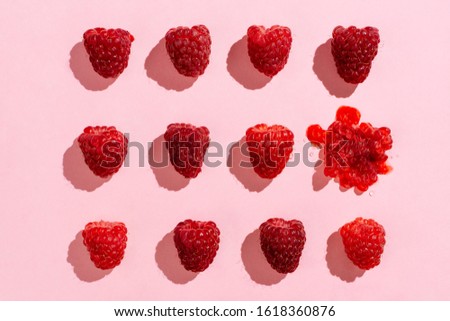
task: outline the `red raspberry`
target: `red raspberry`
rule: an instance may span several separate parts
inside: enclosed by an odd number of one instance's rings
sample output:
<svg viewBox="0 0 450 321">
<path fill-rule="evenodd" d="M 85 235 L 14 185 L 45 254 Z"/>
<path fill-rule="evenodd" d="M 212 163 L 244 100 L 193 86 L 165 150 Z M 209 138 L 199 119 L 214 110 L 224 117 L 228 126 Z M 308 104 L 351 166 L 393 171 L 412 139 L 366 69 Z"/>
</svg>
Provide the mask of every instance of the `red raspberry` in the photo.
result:
<svg viewBox="0 0 450 321">
<path fill-rule="evenodd" d="M 205 127 L 196 127 L 190 124 L 178 123 L 168 125 L 164 137 L 169 154 L 170 160 L 176 171 L 187 178 L 195 178 L 201 172 L 204 156 L 209 145 L 210 140 L 209 135 L 209 130 Z"/>
<path fill-rule="evenodd" d="M 86 31 L 83 36 L 84 40 L 84 45 L 89 56 L 89 59 L 95 71 L 105 78 L 114 78 L 120 75 L 127 66 L 130 53 L 131 44 L 134 40 L 134 37 L 127 31 L 120 29 L 93 28 Z"/>
<path fill-rule="evenodd" d="M 182 264 L 185 268 L 187 270 L 195 272 L 201 272 L 208 268 L 208 267 L 213 261 L 219 248 L 220 237 L 220 232 L 215 223 L 210 221 L 205 222 L 199 221 L 195 221 L 188 219 L 178 224 L 174 230 L 174 241 Z"/>
<path fill-rule="evenodd" d="M 127 229 L 124 223 L 118 222 L 110 222 L 100 221 L 98 222 L 91 222 L 86 225 L 82 233 L 83 238 L 83 242 L 90 254 L 90 258 L 97 268 L 105 270 L 107 269 L 111 269 L 120 264 L 124 256 L 127 239 Z"/>
<path fill-rule="evenodd" d="M 261 248 L 267 260 L 274 270 L 280 273 L 292 273 L 297 269 L 299 262 L 306 240 L 306 236 L 302 222 L 295 220 L 287 221 L 281 218 L 272 218 L 261 224 L 260 228 L 260 242 Z"/>
<path fill-rule="evenodd" d="M 339 178 L 340 185 L 344 188 L 349 188 L 354 187 L 363 192 L 378 180 L 378 174 L 387 174 L 392 168 L 386 163 L 388 158 L 385 152 L 392 148 L 392 139 L 390 133 L 390 129 L 386 127 L 376 128 L 369 123 L 362 123 L 358 125 L 361 116 L 359 111 L 353 107 L 343 106 L 338 109 L 336 116 L 336 121 L 331 124 L 326 132 L 318 125 L 313 125 L 308 128 L 307 133 L 307 137 L 312 143 L 324 145 L 324 158 L 325 164 L 324 173 L 326 177 Z"/>
<path fill-rule="evenodd" d="M 246 141 L 248 148 L 250 158 L 255 171 L 260 177 L 271 179 L 279 175 L 285 167 L 293 150 L 294 140 L 294 135 L 288 128 L 278 125 L 269 126 L 265 124 L 259 124 L 246 130 Z"/>
<path fill-rule="evenodd" d="M 248 42 L 248 53 L 253 64 L 256 69 L 267 76 L 272 77 L 282 70 L 287 62 L 291 48 L 292 38 L 290 28 L 283 26 L 275 25 L 266 30 L 265 27 L 253 25 L 254 26 L 249 27 L 247 32 Z"/>
<path fill-rule="evenodd" d="M 209 31 L 205 25 L 198 25 L 191 28 L 179 26 L 179 27 L 170 29 L 166 34 L 165 38 L 167 51 L 174 66 L 181 75 L 192 77 L 197 77 L 203 74 L 209 63 L 209 58 L 211 51 L 211 40 Z"/>
<path fill-rule="evenodd" d="M 78 142 L 85 159 L 85 161 L 88 166 L 95 175 L 105 178 L 112 175 L 118 171 L 122 165 L 127 154 L 128 140 L 124 135 L 113 126 L 108 127 L 104 126 L 98 126 L 92 127 L 90 126 L 85 128 L 83 133 L 78 138 Z"/>
<path fill-rule="evenodd" d="M 377 54 L 380 40 L 378 29 L 371 27 L 366 27 L 361 29 L 351 26 L 348 29 L 341 26 L 337 26 L 333 31 L 332 39 L 331 43 L 332 53 L 339 74 L 346 82 L 354 84 L 362 83 L 368 76 L 371 68 L 372 62 Z"/>
<path fill-rule="evenodd" d="M 364 270 L 368 270 L 380 264 L 380 259 L 384 249 L 385 242 L 385 232 L 383 226 L 371 219 L 365 219 L 358 217 L 353 221 L 344 225 L 340 228 L 340 232 L 346 253 L 348 257 L 355 265 Z"/>
</svg>

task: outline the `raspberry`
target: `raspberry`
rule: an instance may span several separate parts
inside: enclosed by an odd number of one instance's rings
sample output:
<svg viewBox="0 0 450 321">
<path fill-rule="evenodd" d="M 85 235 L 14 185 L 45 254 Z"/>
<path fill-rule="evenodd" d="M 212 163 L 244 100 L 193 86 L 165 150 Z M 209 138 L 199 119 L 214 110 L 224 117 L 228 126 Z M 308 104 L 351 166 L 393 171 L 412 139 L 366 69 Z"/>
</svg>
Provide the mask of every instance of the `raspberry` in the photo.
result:
<svg viewBox="0 0 450 321">
<path fill-rule="evenodd" d="M 288 221 L 281 218 L 272 218 L 261 224 L 260 228 L 260 242 L 261 248 L 267 260 L 274 270 L 280 273 L 292 273 L 297 269 L 299 262 L 306 240 L 306 236 L 302 222 L 295 220 Z"/>
<path fill-rule="evenodd" d="M 170 160 L 176 171 L 187 178 L 195 178 L 201 172 L 204 156 L 209 145 L 210 140 L 209 135 L 209 130 L 205 127 L 196 127 L 190 124 L 178 123 L 168 125 L 164 137 L 169 154 Z"/>
<path fill-rule="evenodd" d="M 293 150 L 294 140 L 294 135 L 288 128 L 278 125 L 269 126 L 265 124 L 259 124 L 246 130 L 246 141 L 248 148 L 250 159 L 255 171 L 260 177 L 270 179 L 274 178 L 282 172 Z"/>
<path fill-rule="evenodd" d="M 291 48 L 292 38 L 290 29 L 287 27 L 275 25 L 266 30 L 265 27 L 253 25 L 254 26 L 249 27 L 247 32 L 248 42 L 248 53 L 252 63 L 257 70 L 269 77 L 272 77 L 282 70 L 287 62 Z"/>
<path fill-rule="evenodd" d="M 220 237 L 219 239 L 220 232 L 215 223 L 210 221 L 205 222 L 199 221 L 195 221 L 188 219 L 178 224 L 174 230 L 174 242 L 177 249 L 180 260 L 185 269 L 194 272 L 201 272 L 208 268 L 208 267 L 213 261 L 219 248 Z"/>
<path fill-rule="evenodd" d="M 368 76 L 371 68 L 372 62 L 377 54 L 380 40 L 378 29 L 371 27 L 366 27 L 361 29 L 351 26 L 348 29 L 341 26 L 337 26 L 333 31 L 331 44 L 333 57 L 339 74 L 346 82 L 354 84 L 362 83 Z"/>
<path fill-rule="evenodd" d="M 94 174 L 103 178 L 105 178 L 112 175 L 118 171 L 122 165 L 127 154 L 128 140 L 124 135 L 113 126 L 108 127 L 104 126 L 98 126 L 92 127 L 90 126 L 85 128 L 83 133 L 78 138 L 78 142 L 85 159 L 85 162 Z"/>
<path fill-rule="evenodd" d="M 385 232 L 383 226 L 372 219 L 365 219 L 358 217 L 353 221 L 344 225 L 340 228 L 340 232 L 346 253 L 348 257 L 355 265 L 364 270 L 368 270 L 380 264 L 380 259 L 384 249 L 385 241 Z"/>
<path fill-rule="evenodd" d="M 324 145 L 324 157 L 325 165 L 324 172 L 325 176 L 339 179 L 339 184 L 344 188 L 349 188 L 354 187 L 363 192 L 365 191 L 378 180 L 378 174 L 386 174 L 393 169 L 386 163 L 388 156 L 384 153 L 392 147 L 392 138 L 390 129 L 386 127 L 376 128 L 369 123 L 361 123 L 358 125 L 360 118 L 360 112 L 354 107 L 343 106 L 338 109 L 336 116 L 336 121 L 329 126 L 327 131 L 323 130 L 319 125 L 313 125 L 308 128 L 307 133 L 307 137 L 312 143 Z"/>
<path fill-rule="evenodd" d="M 90 258 L 97 268 L 105 270 L 107 269 L 111 269 L 119 265 L 123 259 L 127 240 L 127 229 L 124 223 L 118 222 L 110 222 L 100 221 L 98 222 L 91 222 L 86 225 L 82 233 L 83 239 L 83 243 L 90 254 Z"/>
<path fill-rule="evenodd" d="M 179 27 L 170 29 L 166 34 L 165 38 L 167 51 L 174 66 L 179 73 L 185 76 L 192 77 L 197 77 L 203 74 L 209 63 L 209 58 L 211 51 L 211 40 L 209 31 L 205 25 L 198 25 L 191 28 L 179 26 Z"/>
<path fill-rule="evenodd" d="M 86 31 L 83 36 L 84 41 L 84 45 L 89 56 L 89 59 L 95 71 L 104 78 L 114 78 L 120 75 L 127 66 L 132 42 L 134 41 L 134 37 L 127 31 L 122 29 L 116 29 L 94 28 Z"/>
</svg>

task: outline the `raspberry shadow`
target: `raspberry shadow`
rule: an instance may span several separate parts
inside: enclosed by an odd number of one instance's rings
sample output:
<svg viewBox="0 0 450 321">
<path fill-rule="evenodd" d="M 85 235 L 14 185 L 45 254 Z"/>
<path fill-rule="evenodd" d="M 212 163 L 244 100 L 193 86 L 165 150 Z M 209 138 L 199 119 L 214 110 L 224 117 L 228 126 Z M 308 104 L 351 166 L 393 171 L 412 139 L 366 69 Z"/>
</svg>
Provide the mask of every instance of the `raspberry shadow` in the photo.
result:
<svg viewBox="0 0 450 321">
<path fill-rule="evenodd" d="M 147 77 L 157 82 L 162 87 L 168 90 L 182 91 L 191 87 L 197 81 L 198 77 L 187 77 L 178 73 L 178 72 L 173 65 L 167 52 L 165 45 L 165 38 L 162 38 L 154 48 L 150 52 L 145 61 L 144 67 L 147 73 Z"/>
<path fill-rule="evenodd" d="M 83 155 L 78 143 L 77 139 L 75 139 L 71 147 L 68 148 L 64 154 L 63 159 L 63 174 L 68 181 L 77 189 L 84 190 L 90 192 L 95 190 L 102 185 L 110 180 L 111 176 L 107 178 L 102 178 L 94 174 L 85 163 Z"/>
<path fill-rule="evenodd" d="M 76 235 L 74 240 L 70 243 L 68 250 L 67 262 L 71 264 L 76 275 L 81 281 L 90 282 L 94 282 L 99 280 L 111 273 L 113 269 L 103 270 L 96 268 L 94 264 L 90 259 L 89 253 L 83 243 L 82 230 L 76 234 Z"/>
<path fill-rule="evenodd" d="M 357 277 L 362 277 L 365 271 L 359 268 L 353 264 L 347 256 L 345 252 L 341 237 L 338 230 L 330 235 L 327 241 L 327 250 L 326 259 L 328 268 L 331 274 L 338 277 L 342 280 L 349 283 L 355 281 Z"/>
<path fill-rule="evenodd" d="M 159 186 L 171 191 L 178 191 L 186 187 L 189 183 L 190 179 L 185 177 L 177 172 L 174 167 L 171 163 L 169 159 L 169 153 L 165 145 L 164 135 L 159 135 L 152 143 L 149 149 L 148 154 L 148 160 L 150 167 L 154 174 Z"/>
<path fill-rule="evenodd" d="M 325 176 L 324 172 L 325 164 L 322 160 L 318 160 L 320 161 L 317 161 L 314 167 L 314 173 L 312 177 L 312 182 L 313 190 L 315 191 L 319 191 L 326 187 L 331 180 L 331 178 L 326 176 Z M 323 155 L 323 150 L 321 150 L 319 155 Z"/>
<path fill-rule="evenodd" d="M 260 233 L 259 229 L 255 229 L 252 233 L 248 234 L 243 243 L 241 249 L 241 257 L 245 268 L 247 272 L 250 276 L 253 281 L 259 284 L 270 286 L 278 283 L 286 277 L 286 274 L 279 273 L 273 269 L 267 261 L 261 249 L 260 242 Z"/>
<path fill-rule="evenodd" d="M 267 85 L 271 80 L 272 78 L 265 75 L 257 70 L 253 65 L 248 55 L 247 42 L 247 36 L 244 37 L 232 45 L 228 54 L 227 61 L 227 69 L 230 75 L 240 84 L 244 87 L 251 90 L 260 89 Z"/>
<path fill-rule="evenodd" d="M 348 83 L 343 80 L 339 75 L 337 71 L 331 51 L 331 39 L 330 39 L 319 46 L 316 50 L 314 58 L 313 66 L 313 70 L 319 79 L 323 84 L 330 94 L 339 98 L 345 98 L 351 96 L 356 89 L 358 85 Z"/>
<path fill-rule="evenodd" d="M 93 91 L 100 91 L 104 90 L 114 83 L 117 78 L 104 78 L 95 72 L 91 64 L 87 53 L 82 42 L 78 42 L 70 51 L 70 59 L 69 64 L 75 78 L 87 89 Z"/>
<path fill-rule="evenodd" d="M 199 273 L 188 271 L 183 267 L 178 256 L 177 250 L 174 243 L 174 235 L 173 230 L 164 236 L 158 244 L 156 248 L 155 256 L 155 260 L 159 268 L 169 280 L 176 284 L 185 284 L 191 281 L 196 278 Z"/>
<path fill-rule="evenodd" d="M 244 136 L 240 141 L 233 144 L 230 148 L 228 152 L 227 165 L 229 167 L 230 173 L 234 175 L 239 182 L 248 190 L 251 192 L 260 192 L 264 190 L 272 181 L 272 179 L 268 179 L 262 178 L 256 173 L 251 165 L 250 160 L 246 146 L 246 140 Z"/>
</svg>

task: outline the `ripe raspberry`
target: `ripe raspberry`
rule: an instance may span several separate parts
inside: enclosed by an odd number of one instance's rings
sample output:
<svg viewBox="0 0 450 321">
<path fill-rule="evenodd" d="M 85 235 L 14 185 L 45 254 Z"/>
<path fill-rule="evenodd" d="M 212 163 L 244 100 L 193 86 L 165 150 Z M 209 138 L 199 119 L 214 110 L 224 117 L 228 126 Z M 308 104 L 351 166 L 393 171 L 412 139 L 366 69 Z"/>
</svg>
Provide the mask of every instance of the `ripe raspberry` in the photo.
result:
<svg viewBox="0 0 450 321">
<path fill-rule="evenodd" d="M 105 78 L 114 78 L 120 75 L 127 66 L 130 53 L 131 44 L 134 40 L 134 37 L 127 31 L 120 29 L 93 28 L 86 31 L 83 36 L 84 41 L 84 45 L 89 56 L 89 59 L 95 71 Z"/>
<path fill-rule="evenodd" d="M 112 175 L 118 171 L 122 165 L 127 154 L 128 144 L 128 139 L 119 131 L 113 126 L 98 126 L 92 127 L 90 126 L 85 128 L 83 133 L 78 138 L 78 142 L 85 159 L 85 161 L 88 166 L 95 175 L 105 178 Z"/>
<path fill-rule="evenodd" d="M 323 130 L 319 125 L 313 125 L 308 128 L 307 132 L 307 136 L 310 141 L 315 144 L 322 144 L 324 148 L 324 160 L 325 164 L 324 173 L 326 177 L 339 178 L 339 184 L 344 188 L 349 188 L 354 187 L 363 192 L 378 180 L 378 174 L 386 174 L 393 169 L 386 163 L 388 158 L 385 152 L 392 148 L 392 139 L 390 133 L 390 129 L 386 127 L 376 128 L 369 123 L 362 123 L 358 124 L 361 116 L 359 112 L 356 108 L 343 106 L 338 109 L 336 116 L 336 121 L 329 126 L 327 131 Z"/>
<path fill-rule="evenodd" d="M 282 172 L 293 150 L 294 140 L 294 135 L 288 128 L 278 125 L 269 126 L 265 124 L 259 124 L 246 130 L 246 141 L 248 148 L 250 159 L 255 171 L 260 177 L 270 179 L 274 178 Z"/>
<path fill-rule="evenodd" d="M 371 219 L 365 219 L 358 217 L 353 221 L 344 225 L 340 228 L 340 232 L 346 253 L 348 257 L 355 265 L 364 270 L 368 270 L 380 264 L 380 260 L 385 244 L 385 232 L 383 226 Z"/>
<path fill-rule="evenodd" d="M 205 127 L 196 127 L 190 124 L 178 123 L 168 125 L 164 137 L 169 154 L 170 160 L 176 171 L 187 178 L 195 178 L 201 172 L 204 156 L 209 145 L 210 140 L 209 135 L 209 130 Z"/>
<path fill-rule="evenodd" d="M 127 229 L 124 223 L 118 222 L 110 222 L 100 221 L 98 222 L 91 222 L 86 225 L 82 233 L 83 238 L 83 242 L 90 254 L 90 258 L 97 268 L 105 270 L 107 269 L 111 269 L 120 264 L 124 256 L 127 239 Z"/>
<path fill-rule="evenodd" d="M 170 29 L 166 34 L 165 38 L 166 42 L 166 48 L 172 62 L 179 73 L 185 76 L 193 77 L 197 77 L 203 74 L 209 63 L 209 58 L 211 51 L 211 40 L 209 31 L 205 25 L 198 25 L 191 28 L 179 26 L 179 27 Z"/>
<path fill-rule="evenodd" d="M 367 77 L 371 68 L 372 62 L 377 54 L 380 40 L 378 29 L 371 27 L 366 27 L 361 29 L 351 26 L 348 29 L 341 26 L 337 26 L 333 31 L 331 44 L 333 57 L 339 74 L 346 82 L 354 84 L 362 83 Z"/>
<path fill-rule="evenodd" d="M 205 222 L 199 221 L 195 221 L 188 219 L 178 224 L 174 230 L 174 241 L 182 264 L 185 268 L 187 270 L 195 272 L 203 272 L 213 261 L 219 248 L 220 237 L 219 239 L 220 232 L 215 223 L 210 221 Z"/>
<path fill-rule="evenodd" d="M 287 27 L 275 25 L 266 30 L 265 27 L 253 25 L 254 26 L 249 27 L 247 32 L 248 42 L 248 53 L 253 64 L 256 69 L 267 76 L 272 77 L 282 70 L 287 62 L 291 48 L 292 38 L 290 29 Z"/>
<path fill-rule="evenodd" d="M 267 260 L 274 270 L 280 273 L 292 273 L 297 269 L 299 262 L 306 240 L 306 236 L 302 222 L 295 220 L 287 221 L 281 218 L 272 218 L 261 224 L 260 228 L 260 242 L 261 248 Z"/>
</svg>

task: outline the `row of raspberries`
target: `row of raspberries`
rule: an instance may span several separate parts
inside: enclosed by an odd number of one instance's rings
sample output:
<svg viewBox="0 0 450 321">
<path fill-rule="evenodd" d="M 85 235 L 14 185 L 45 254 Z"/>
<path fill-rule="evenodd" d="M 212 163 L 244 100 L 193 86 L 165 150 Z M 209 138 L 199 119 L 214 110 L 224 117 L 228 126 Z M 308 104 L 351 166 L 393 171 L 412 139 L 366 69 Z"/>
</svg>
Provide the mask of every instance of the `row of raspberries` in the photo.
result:
<svg viewBox="0 0 450 321">
<path fill-rule="evenodd" d="M 337 111 L 335 120 L 325 131 L 320 125 L 312 125 L 307 130 L 307 137 L 313 144 L 323 148 L 322 163 L 325 176 L 332 178 L 337 178 L 342 188 L 350 188 L 354 187 L 364 192 L 378 180 L 378 174 L 387 174 L 392 168 L 386 163 L 388 158 L 386 151 L 392 148 L 392 140 L 389 127 L 376 128 L 369 123 L 359 123 L 361 115 L 355 107 L 342 106 Z M 272 179 L 278 176 L 286 166 L 293 151 L 294 141 L 294 135 L 292 131 L 281 125 L 273 125 L 259 124 L 248 129 L 245 136 L 246 148 L 252 166 L 256 174 L 263 179 Z M 127 138 L 114 127 L 98 126 L 86 128 L 77 139 L 87 165 L 95 175 L 105 178 L 112 175 L 118 171 L 122 165 L 127 154 L 128 144 Z M 201 171 L 206 151 L 210 143 L 209 129 L 203 126 L 197 127 L 190 124 L 176 123 L 169 125 L 164 135 L 165 143 L 171 163 L 177 172 L 187 178 L 196 178 Z"/>
<path fill-rule="evenodd" d="M 378 30 L 373 27 L 357 28 L 353 26 L 346 28 L 337 25 L 332 34 L 331 51 L 339 74 L 346 82 L 355 84 L 362 83 L 367 77 L 370 71 L 373 60 L 377 54 L 380 40 Z M 211 40 L 210 33 L 207 27 L 203 25 L 196 25 L 191 28 L 182 26 L 170 29 L 165 36 L 165 41 L 167 52 L 174 66 L 179 73 L 188 77 L 197 77 L 203 74 L 208 65 L 211 51 Z M 122 73 L 127 66 L 134 37 L 128 31 L 121 29 L 94 28 L 86 31 L 83 37 L 85 47 L 94 70 L 100 75 L 106 78 L 117 77 Z M 283 69 L 288 60 L 292 42 L 291 30 L 285 26 L 275 25 L 269 28 L 253 25 L 248 28 L 247 33 L 248 54 L 252 63 L 257 70 L 269 77 L 273 77 Z"/>
<path fill-rule="evenodd" d="M 282 274 L 292 273 L 297 269 L 306 240 L 305 228 L 300 220 L 287 220 L 280 218 L 271 218 L 260 225 L 259 229 L 260 235 L 260 247 L 267 261 L 273 269 Z M 220 231 L 213 221 L 196 221 L 189 219 L 178 224 L 173 231 L 173 239 L 180 260 L 185 269 L 194 272 L 201 272 L 207 269 L 214 259 L 219 248 L 220 238 Z M 339 230 L 347 256 L 353 263 L 361 269 L 368 270 L 380 264 L 380 259 L 384 249 L 385 241 L 385 232 L 383 226 L 371 219 L 358 218 L 344 225 Z M 90 258 L 98 269 L 111 269 L 120 264 L 124 256 L 127 240 L 127 229 L 124 223 L 99 221 L 88 223 L 82 233 L 84 244 L 90 254 Z"/>
</svg>

